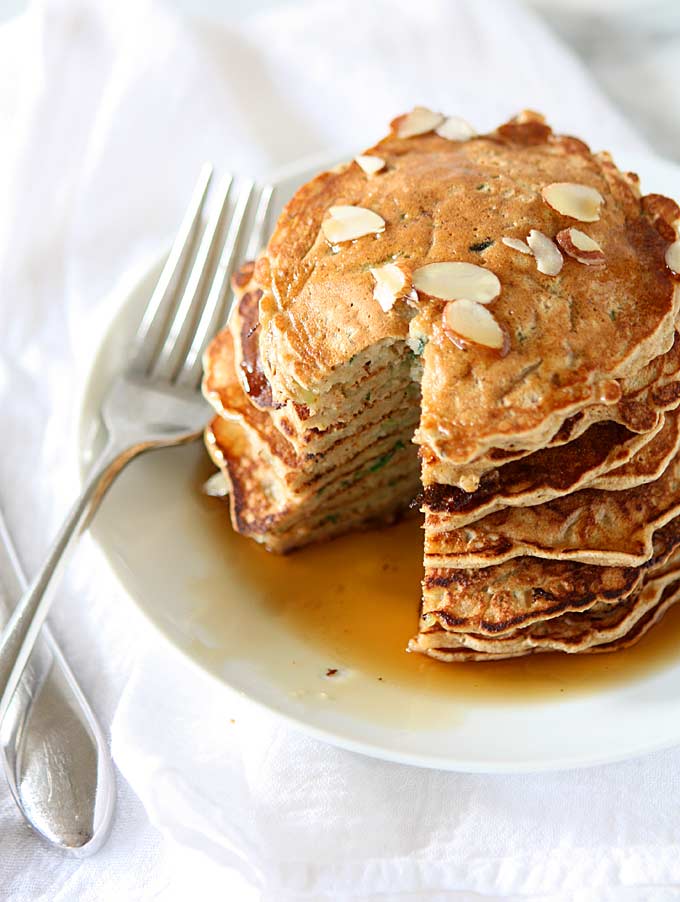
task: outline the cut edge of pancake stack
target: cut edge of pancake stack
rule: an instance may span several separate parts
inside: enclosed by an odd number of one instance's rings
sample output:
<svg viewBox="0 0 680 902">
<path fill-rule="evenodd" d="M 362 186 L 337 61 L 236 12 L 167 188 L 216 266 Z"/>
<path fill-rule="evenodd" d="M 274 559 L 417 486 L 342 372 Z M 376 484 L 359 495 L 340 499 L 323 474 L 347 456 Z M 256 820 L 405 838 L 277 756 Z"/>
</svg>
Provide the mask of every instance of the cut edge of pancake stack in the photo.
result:
<svg viewBox="0 0 680 902">
<path fill-rule="evenodd" d="M 680 596 L 680 337 L 677 333 L 680 207 L 660 195 L 641 196 L 635 174 L 619 172 L 607 154 L 594 154 L 578 139 L 555 135 L 537 114 L 525 113 L 488 135 L 476 135 L 465 122 L 418 108 L 393 122 L 390 135 L 363 155 L 303 186 L 284 209 L 266 250 L 235 277 L 236 300 L 229 324 L 205 353 L 204 393 L 217 413 L 206 430 L 207 450 L 223 474 L 234 527 L 275 551 L 285 552 L 353 530 L 394 521 L 418 496 L 425 518 L 425 570 L 419 631 L 408 647 L 444 661 L 490 660 L 545 651 L 580 652 L 611 651 L 634 643 Z"/>
<path fill-rule="evenodd" d="M 418 422 L 419 396 L 417 383 L 411 378 L 409 360 L 399 347 L 386 345 L 374 359 L 365 354 L 352 368 L 352 376 L 327 392 L 327 404 L 316 414 L 299 401 L 272 402 L 270 384 L 263 375 L 256 340 L 258 332 L 258 306 L 263 293 L 254 281 L 252 264 L 244 266 L 235 277 L 236 300 L 228 326 L 209 347 L 205 360 L 204 393 L 218 413 L 206 430 L 206 445 L 213 460 L 227 477 L 232 519 L 237 530 L 265 544 L 271 551 L 284 552 L 356 529 L 390 523 L 407 510 L 419 488 L 417 450 L 411 440 Z"/>
</svg>

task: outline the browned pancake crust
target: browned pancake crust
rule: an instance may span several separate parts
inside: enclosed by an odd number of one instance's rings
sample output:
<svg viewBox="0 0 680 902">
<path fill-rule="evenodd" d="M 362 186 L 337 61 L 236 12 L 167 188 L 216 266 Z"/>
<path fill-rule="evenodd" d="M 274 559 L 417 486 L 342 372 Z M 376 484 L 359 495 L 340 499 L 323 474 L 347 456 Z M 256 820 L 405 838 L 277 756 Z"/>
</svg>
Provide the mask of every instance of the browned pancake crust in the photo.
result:
<svg viewBox="0 0 680 902">
<path fill-rule="evenodd" d="M 422 421 L 416 439 L 430 444 L 438 454 L 462 463 L 508 442 L 543 443 L 546 424 L 557 429 L 564 418 L 597 401 L 610 379 L 626 376 L 671 347 L 678 298 L 663 256 L 669 242 L 656 230 L 632 183 L 604 156 L 591 154 L 585 145 L 527 121 L 465 142 L 448 141 L 432 133 L 403 140 L 392 134 L 370 150 L 386 160 L 386 170 L 369 179 L 355 163 L 319 176 L 301 189 L 283 211 L 257 276 L 264 290 L 260 305 L 262 359 L 276 399 L 295 395 L 297 387 L 323 387 L 354 354 L 384 339 L 405 339 L 409 320 L 397 304 L 388 315 L 375 303 L 370 268 L 394 258 L 411 270 L 430 262 L 453 260 L 482 264 L 497 273 L 504 290 L 493 304 L 494 315 L 510 337 L 510 351 L 504 358 L 476 346 L 461 352 L 444 334 L 440 326 L 442 303 L 421 299 L 422 328 L 429 339 L 425 352 Z M 597 271 L 568 259 L 559 277 L 539 274 L 534 261 L 501 244 L 503 235 L 524 237 L 534 227 L 552 236 L 574 222 L 554 212 L 541 198 L 541 187 L 555 181 L 571 181 L 596 187 L 605 199 L 601 219 L 586 230 L 604 249 L 608 266 Z M 330 206 L 337 204 L 362 205 L 380 214 L 387 224 L 384 233 L 344 244 L 335 253 L 319 230 Z"/>
<path fill-rule="evenodd" d="M 310 543 L 332 538 L 345 532 L 389 524 L 408 510 L 415 490 L 411 448 L 403 447 L 392 457 L 393 469 L 377 479 L 370 471 L 376 467 L 370 457 L 366 468 L 370 481 L 370 491 L 360 481 L 343 488 L 332 484 L 321 502 L 312 496 L 301 501 L 294 496 L 285 497 L 270 465 L 255 452 L 250 436 L 239 422 L 215 417 L 205 431 L 205 443 L 212 460 L 223 472 L 229 488 L 228 500 L 233 526 L 237 531 L 265 544 L 272 551 L 284 553 Z M 384 493 L 382 503 L 366 509 L 366 493 Z"/>
<path fill-rule="evenodd" d="M 526 555 L 549 559 L 571 560 L 604 565 L 639 566 L 653 554 L 653 534 L 680 514 L 680 458 L 676 456 L 661 476 L 652 483 L 619 491 L 588 489 L 530 508 L 506 508 L 460 529 L 427 530 L 425 547 L 426 560 L 437 566 L 483 567 Z"/>
<path fill-rule="evenodd" d="M 680 404 L 680 335 L 676 334 L 672 348 L 667 353 L 657 357 L 635 375 L 619 381 L 623 394 L 619 402 L 613 405 L 596 405 L 567 419 L 546 444 L 545 448 L 556 448 L 576 440 L 593 425 L 600 422 L 618 423 L 629 431 L 641 434 L 653 432 L 661 425 L 664 412 L 674 409 Z M 438 457 L 428 445 L 421 445 L 421 452 L 424 461 L 423 480 L 425 485 L 439 483 L 461 488 L 469 492 L 475 491 L 484 476 L 506 464 L 535 454 L 536 450 L 492 448 L 473 463 L 458 466 Z"/>
<path fill-rule="evenodd" d="M 583 436 L 566 445 L 537 452 L 530 456 L 508 464 L 487 474 L 474 492 L 469 493 L 453 486 L 437 484 L 425 486 L 423 512 L 447 512 L 447 524 L 452 528 L 461 527 L 507 506 L 520 507 L 539 504 L 571 493 L 591 483 L 595 478 L 627 463 L 662 430 L 663 422 L 657 431 L 640 435 L 631 432 L 619 424 L 606 421 L 591 427 Z"/>
<path fill-rule="evenodd" d="M 628 596 L 639 587 L 647 569 L 666 560 L 680 545 L 680 520 L 676 519 L 660 529 L 654 536 L 654 554 L 646 564 L 640 567 L 607 567 L 568 561 L 547 561 L 532 557 L 521 557 L 488 568 L 456 569 L 426 567 L 423 588 L 424 599 L 421 629 L 427 630 L 437 623 L 447 630 L 497 635 L 571 611 L 585 610 L 600 602 L 615 602 Z"/>
<path fill-rule="evenodd" d="M 680 590 L 677 580 L 665 587 L 658 602 L 637 617 L 634 611 L 634 606 L 623 603 L 621 612 L 614 615 L 613 620 L 620 618 L 623 622 L 627 617 L 633 621 L 627 632 L 613 640 L 581 647 L 578 643 L 579 636 L 574 636 L 575 650 L 580 654 L 598 654 L 615 652 L 633 646 L 648 632 L 650 628 L 658 623 L 669 609 L 680 600 Z M 408 649 L 412 651 L 420 651 L 431 657 L 449 663 L 455 662 L 503 660 L 509 658 L 554 651 L 549 647 L 522 648 L 515 650 L 507 649 L 501 641 L 493 651 L 481 651 L 461 646 L 457 647 L 438 646 L 435 644 L 430 647 L 418 647 L 416 639 Z M 569 641 L 565 641 L 565 648 L 560 650 L 569 652 Z M 584 624 L 584 634 L 587 634 L 587 624 Z M 633 617 L 629 616 L 633 607 Z M 436 636 L 431 637 L 436 644 Z"/>
</svg>

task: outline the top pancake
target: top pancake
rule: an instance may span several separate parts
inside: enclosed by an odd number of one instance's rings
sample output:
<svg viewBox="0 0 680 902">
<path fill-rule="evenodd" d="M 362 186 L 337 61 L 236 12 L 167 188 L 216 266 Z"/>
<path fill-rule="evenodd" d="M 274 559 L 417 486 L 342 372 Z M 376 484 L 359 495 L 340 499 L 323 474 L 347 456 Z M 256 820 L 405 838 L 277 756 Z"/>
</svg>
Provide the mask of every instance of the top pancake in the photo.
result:
<svg viewBox="0 0 680 902">
<path fill-rule="evenodd" d="M 533 116 L 524 121 L 505 125 L 493 133 L 460 143 L 430 133 L 400 140 L 394 132 L 369 151 L 386 161 L 386 169 L 369 178 L 355 162 L 317 177 L 301 189 L 283 211 L 256 276 L 263 290 L 260 306 L 262 364 L 275 400 L 303 401 L 313 410 L 324 405 L 323 391 L 340 378 L 338 370 L 370 346 L 406 340 L 413 311 L 402 301 L 385 314 L 372 296 L 374 281 L 369 268 L 394 260 L 409 273 L 430 262 L 464 261 L 488 267 L 499 277 L 503 292 L 492 304 L 493 314 L 511 339 L 508 353 L 503 357 L 475 345 L 461 351 L 441 330 L 442 302 L 420 297 L 410 334 L 425 338 L 422 417 L 416 440 L 432 447 L 438 455 L 459 463 L 471 461 L 492 447 L 541 447 L 567 417 L 612 395 L 612 380 L 632 374 L 670 348 L 680 295 L 663 260 L 669 241 L 657 231 L 637 191 L 636 181 L 620 173 L 606 155 L 593 155 L 580 140 L 556 136 Z M 583 227 L 602 246 L 608 265 L 598 270 L 568 258 L 556 278 L 539 273 L 534 260 L 502 244 L 503 236 L 524 238 L 534 228 L 553 238 L 560 229 L 580 224 L 552 210 L 540 196 L 544 185 L 566 181 L 595 187 L 605 199 L 600 220 Z M 385 231 L 331 248 L 319 230 L 330 206 L 347 204 L 370 208 L 386 221 Z"/>
</svg>

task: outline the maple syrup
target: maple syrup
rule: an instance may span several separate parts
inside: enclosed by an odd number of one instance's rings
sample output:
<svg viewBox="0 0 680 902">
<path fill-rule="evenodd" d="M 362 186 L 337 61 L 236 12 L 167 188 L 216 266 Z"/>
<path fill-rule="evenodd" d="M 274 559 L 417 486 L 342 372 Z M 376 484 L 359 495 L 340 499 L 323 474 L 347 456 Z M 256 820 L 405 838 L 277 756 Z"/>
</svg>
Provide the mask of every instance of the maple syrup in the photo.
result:
<svg viewBox="0 0 680 902">
<path fill-rule="evenodd" d="M 680 654 L 680 605 L 673 609 L 632 648 L 608 654 L 586 654 L 542 653 L 504 661 L 445 663 L 405 651 L 408 640 L 417 631 L 422 571 L 422 534 L 419 520 L 411 517 L 392 527 L 355 533 L 282 556 L 270 553 L 256 543 L 232 531 L 225 501 L 202 497 L 201 506 L 219 545 L 229 550 L 228 578 L 241 580 L 278 626 L 326 656 L 329 671 L 350 669 L 366 676 L 430 696 L 434 694 L 453 700 L 497 703 L 509 699 L 528 701 L 593 692 L 613 684 L 622 684 L 645 677 L 677 661 Z M 208 463 L 199 467 L 197 489 L 212 471 Z"/>
</svg>

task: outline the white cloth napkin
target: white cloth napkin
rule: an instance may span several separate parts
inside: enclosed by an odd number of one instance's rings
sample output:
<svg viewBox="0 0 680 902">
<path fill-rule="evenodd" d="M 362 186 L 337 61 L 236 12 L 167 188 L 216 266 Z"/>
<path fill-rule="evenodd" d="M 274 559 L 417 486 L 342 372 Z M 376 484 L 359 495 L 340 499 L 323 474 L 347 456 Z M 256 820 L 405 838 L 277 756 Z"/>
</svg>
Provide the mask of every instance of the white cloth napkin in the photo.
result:
<svg viewBox="0 0 680 902">
<path fill-rule="evenodd" d="M 255 176 L 312 151 L 370 144 L 393 116 L 418 102 L 464 115 L 483 130 L 527 105 L 545 111 L 559 129 L 585 136 L 594 146 L 644 150 L 634 133 L 600 96 L 574 59 L 522 9 L 505 0 L 373 0 L 337 0 L 296 5 L 227 26 L 184 21 L 151 2 L 44 0 L 0 32 L 0 500 L 28 571 L 36 568 L 77 485 L 73 435 L 76 396 L 107 316 L 101 301 L 121 274 L 151 258 L 169 242 L 201 160 Z M 508 899 L 671 899 L 680 880 L 680 750 L 579 773 L 509 777 L 444 774 L 384 763 L 322 745 L 225 693 L 221 694 L 144 625 L 139 614 L 110 579 L 95 548 L 86 538 L 52 616 L 55 632 L 104 722 L 112 722 L 113 751 L 122 775 L 118 816 L 110 844 L 95 858 L 79 863 L 38 844 L 17 819 L 7 792 L 0 791 L 0 898 L 9 902 L 116 900 L 265 899 L 271 902 Z"/>
</svg>

